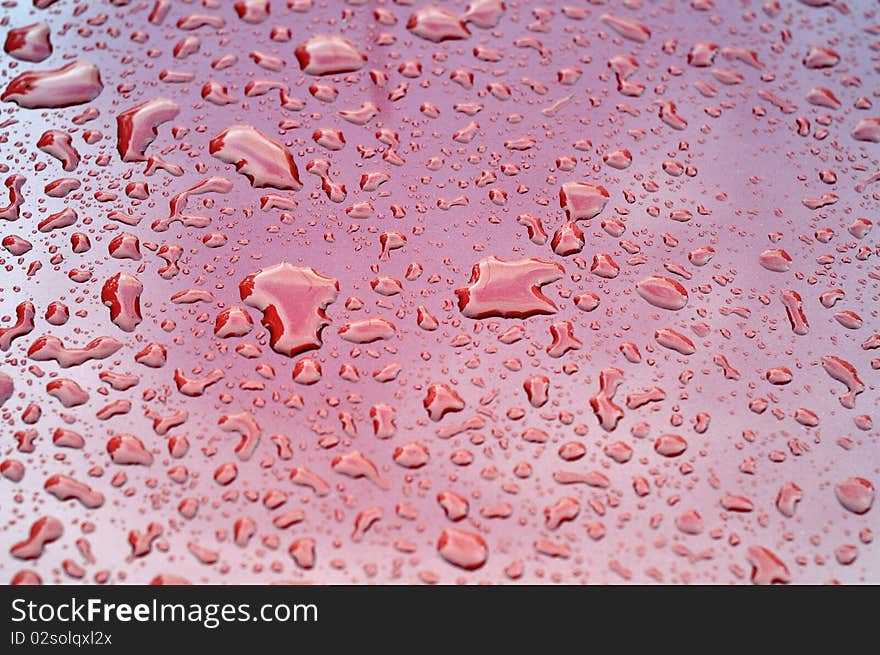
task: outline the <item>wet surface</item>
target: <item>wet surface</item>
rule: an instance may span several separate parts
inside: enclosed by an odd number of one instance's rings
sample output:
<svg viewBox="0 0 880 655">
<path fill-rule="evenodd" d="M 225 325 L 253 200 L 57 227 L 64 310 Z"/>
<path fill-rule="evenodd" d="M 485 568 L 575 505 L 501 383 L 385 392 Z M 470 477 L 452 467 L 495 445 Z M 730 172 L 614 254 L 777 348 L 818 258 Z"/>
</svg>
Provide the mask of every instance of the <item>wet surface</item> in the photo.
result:
<svg viewBox="0 0 880 655">
<path fill-rule="evenodd" d="M 6 582 L 650 583 L 859 583 L 880 581 L 875 495 L 880 479 L 878 414 L 880 126 L 876 83 L 880 18 L 876 2 L 652 0 L 570 2 L 146 1 L 14 1 L 0 7 L 5 42 L 0 79 L 0 244 L 0 418 L 0 577 Z"/>
</svg>

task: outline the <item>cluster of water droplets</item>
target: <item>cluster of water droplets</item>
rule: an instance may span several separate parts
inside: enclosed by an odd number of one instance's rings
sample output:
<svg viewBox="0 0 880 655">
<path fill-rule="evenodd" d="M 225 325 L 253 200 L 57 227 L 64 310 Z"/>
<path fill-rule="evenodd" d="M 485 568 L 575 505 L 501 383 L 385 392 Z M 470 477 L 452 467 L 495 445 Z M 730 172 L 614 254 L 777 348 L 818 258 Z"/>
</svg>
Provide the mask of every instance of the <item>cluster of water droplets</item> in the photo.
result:
<svg viewBox="0 0 880 655">
<path fill-rule="evenodd" d="M 9 197 L 0 209 L 0 351 L 0 572 L 7 582 L 560 582 L 876 582 L 880 576 L 872 510 L 880 474 L 877 410 L 880 164 L 876 78 L 880 12 L 871 2 L 654 0 L 566 2 L 491 0 L 237 0 L 9 0 L 0 11 L 5 40 L 0 79 L 0 171 Z"/>
</svg>

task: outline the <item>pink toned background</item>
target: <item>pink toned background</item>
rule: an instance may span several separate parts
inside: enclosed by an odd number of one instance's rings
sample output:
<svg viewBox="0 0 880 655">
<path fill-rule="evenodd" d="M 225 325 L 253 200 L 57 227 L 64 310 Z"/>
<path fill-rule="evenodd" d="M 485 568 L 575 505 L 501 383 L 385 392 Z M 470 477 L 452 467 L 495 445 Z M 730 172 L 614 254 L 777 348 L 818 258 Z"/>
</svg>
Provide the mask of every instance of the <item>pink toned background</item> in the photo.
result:
<svg viewBox="0 0 880 655">
<path fill-rule="evenodd" d="M 469 39 L 435 44 L 409 33 L 406 20 L 422 3 L 320 1 L 301 13 L 273 0 L 269 19 L 255 26 L 239 20 L 231 3 L 176 2 L 161 26 L 146 22 L 152 3 L 60 2 L 43 11 L 22 0 L 0 7 L 3 30 L 45 20 L 51 27 L 54 55 L 39 65 L 3 57 L 0 85 L 29 68 L 54 68 L 79 57 L 99 66 L 105 90 L 91 105 L 101 116 L 76 130 L 71 121 L 84 107 L 40 111 L 0 105 L 3 173 L 27 176 L 21 219 L 0 229 L 32 241 L 35 249 L 20 258 L 3 251 L 0 314 L 11 319 L 16 304 L 31 299 L 39 316 L 33 333 L 13 343 L 0 369 L 14 379 L 17 393 L 3 406 L 0 457 L 22 460 L 27 470 L 20 484 L 0 478 L 0 580 L 30 568 L 46 582 L 79 582 L 60 568 L 68 558 L 85 568 L 84 583 L 106 570 L 112 582 L 147 583 L 159 575 L 179 575 L 193 582 L 450 583 L 513 582 L 504 570 L 521 561 L 523 583 L 749 582 L 748 546 L 764 546 L 786 563 L 792 583 L 880 581 L 880 550 L 859 532 L 877 529 L 877 507 L 862 516 L 846 511 L 835 498 L 834 484 L 853 475 L 880 484 L 877 428 L 858 429 L 856 416 L 879 416 L 874 354 L 859 345 L 878 330 L 877 229 L 858 241 L 846 229 L 857 216 L 878 220 L 876 187 L 857 193 L 853 185 L 878 169 L 878 144 L 853 140 L 851 129 L 878 110 L 853 108 L 861 95 L 876 103 L 876 1 L 848 2 L 848 12 L 786 0 L 768 13 L 761 2 L 719 2 L 705 11 L 684 0 L 576 3 L 588 15 L 573 21 L 558 2 L 509 2 L 496 28 L 471 27 Z M 339 279 L 340 291 L 318 352 L 324 378 L 309 388 L 290 381 L 294 360 L 273 352 L 261 327 L 242 339 L 217 340 L 211 330 L 218 311 L 239 301 L 238 284 L 245 276 L 282 260 Z M 560 308 L 554 316 L 472 321 L 458 311 L 454 290 L 466 284 L 473 264 L 488 256 L 541 258 L 563 264 L 566 276 L 543 290 Z M 291 222 L 259 207 L 260 190 L 208 153 L 209 139 L 234 123 L 251 124 L 290 148 L 303 182 Z M 550 236 L 563 223 L 558 187 L 576 179 L 607 187 L 611 198 L 600 217 L 580 224 L 586 239 L 580 262 L 529 241 L 517 215 L 538 215 Z M 144 163 L 122 163 L 116 150 L 116 113 L 157 96 L 173 99 L 182 110 L 147 150 L 183 167 L 184 176 L 144 175 Z M 333 104 L 315 100 L 292 52 L 300 42 L 317 33 L 343 34 L 367 54 L 368 64 L 358 73 L 320 78 L 340 91 Z M 27 347 L 43 333 L 80 346 L 102 334 L 126 343 L 113 357 L 66 370 L 42 361 L 43 378 L 28 371 Z M 212 218 L 210 228 L 151 231 L 152 220 L 167 215 L 169 199 L 211 174 L 232 180 L 231 194 L 194 197 L 189 206 Z M 143 322 L 133 335 L 118 330 L 99 298 L 103 281 L 122 270 L 143 281 Z M 48 128 L 70 131 L 83 160 L 74 174 L 84 185 L 62 201 L 41 195 L 46 182 L 68 174 L 35 143 Z M 666 275 L 665 262 L 688 268 L 689 306 L 676 313 L 652 307 L 634 292 L 646 275 Z M 453 567 L 437 553 L 437 539 L 447 526 L 481 534 L 488 547 L 488 562 L 473 573 Z M 152 467 L 125 467 L 126 483 L 116 489 L 105 442 L 116 433 L 136 434 L 156 455 Z M 616 400 L 626 413 L 613 433 L 603 431 L 588 405 L 607 366 L 625 373 Z M 44 514 L 60 518 L 66 532 L 35 562 L 19 562 L 7 553 Z M 257 453 L 248 463 L 235 460 L 235 437 L 216 426 L 221 415 L 250 411 L 263 430 Z M 97 511 L 57 500 L 42 489 L 46 478 L 59 472 L 86 482 L 107 497 Z M 713 68 L 689 67 L 686 54 L 697 40 L 755 50 L 764 70 L 716 55 Z M 184 459 L 173 461 L 144 412 L 170 413 L 187 409 L 189 419 L 169 434 L 187 434 L 192 446 Z M 398 328 L 393 339 L 355 348 L 336 334 L 348 321 L 384 317 Z M 838 403 L 844 388 L 821 369 L 824 354 L 851 361 L 866 386 L 852 411 Z M 331 459 L 354 449 L 363 452 L 392 484 L 389 490 L 333 472 Z M 422 406 L 427 385 L 445 381 L 467 402 L 464 410 L 433 424 Z M 171 380 L 175 367 L 200 375 L 218 366 L 226 377 L 199 398 L 182 397 Z M 74 379 L 92 396 L 86 405 L 67 411 L 43 392 L 53 374 Z M 606 61 L 617 54 L 634 55 L 640 66 L 630 79 L 647 87 L 639 99 L 622 96 Z M 306 105 L 299 113 L 280 108 L 277 92 L 246 99 L 244 85 L 259 79 L 280 80 Z M 331 203 L 305 165 L 317 157 L 332 161 L 332 176 L 349 190 L 344 203 Z M 583 347 L 556 360 L 547 356 L 551 322 L 570 320 Z M 17 453 L 13 436 L 30 401 L 42 407 L 35 452 Z M 786 288 L 800 292 L 811 328 L 807 336 L 793 335 L 778 295 Z M 368 409 L 379 402 L 397 407 L 397 434 L 386 441 L 372 436 Z M 543 509 L 565 495 L 578 499 L 581 515 L 553 531 L 545 529 Z M 87 438 L 84 450 L 55 449 L 50 438 L 64 410 L 77 416 L 72 428 Z M 604 12 L 645 23 L 652 35 L 644 45 L 622 38 L 599 19 Z M 562 470 L 601 471 L 612 480 L 608 489 L 558 485 L 551 473 Z M 652 334 L 662 326 L 688 333 L 698 350 L 688 358 L 657 346 Z M 431 462 L 414 472 L 394 464 L 393 448 L 413 440 L 428 446 Z M 142 262 L 112 260 L 106 243 L 123 229 L 140 237 Z M 306 466 L 329 482 L 333 491 L 323 499 L 287 480 L 292 466 Z M 127 536 L 154 521 L 164 528 L 149 554 L 132 560 Z M 166 282 L 156 272 L 164 264 L 146 243 L 181 245 L 180 275 Z M 44 235 L 35 230 L 39 220 L 67 205 L 79 212 L 78 226 Z M 435 500 L 446 489 L 469 499 L 470 517 L 453 526 Z M 303 572 L 286 553 L 290 542 L 305 536 L 317 540 L 315 568 Z M 550 402 L 542 409 L 531 408 L 521 384 L 536 373 L 550 377 Z M 151 340 L 167 345 L 170 361 L 156 371 L 134 363 L 133 355 Z M 137 373 L 142 381 L 128 392 L 101 392 L 100 370 Z M 809 71 L 801 62 L 813 44 L 833 48 L 842 58 L 834 68 Z M 795 516 L 787 519 L 774 506 L 779 487 L 790 480 L 804 491 Z M 375 131 L 384 127 L 399 134 L 402 168 L 383 162 Z M 683 435 L 690 448 L 675 460 L 654 453 L 653 440 L 668 431 Z M 201 100 L 200 88 L 210 80 L 222 82 L 239 101 L 222 108 Z M 758 265 L 759 254 L 783 247 L 794 260 L 789 272 L 771 273 Z M 225 28 L 175 29 L 179 17 L 195 12 L 225 17 Z M 689 126 L 677 132 L 657 118 L 656 99 L 673 100 Z M 336 114 L 370 100 L 381 112 L 366 126 L 351 125 Z M 441 440 L 435 432 L 479 413 L 487 419 L 484 429 Z M 359 543 L 351 538 L 357 512 L 378 505 L 384 514 Z M 627 411 L 625 396 L 654 386 L 665 389 L 665 401 Z M 621 268 L 615 280 L 590 275 L 590 262 L 596 253 L 608 253 Z M 320 126 L 342 130 L 346 147 L 330 153 L 311 139 Z M 815 85 L 830 88 L 842 104 L 836 111 L 810 105 L 805 96 Z M 232 543 L 233 523 L 243 516 L 256 521 L 257 534 L 244 549 Z M 171 295 L 194 286 L 213 291 L 212 303 L 173 305 Z M 291 495 L 274 513 L 246 497 L 275 487 Z M 385 299 L 369 287 L 378 274 L 401 279 L 404 293 Z M 705 526 L 698 536 L 681 533 L 674 519 L 685 510 L 698 510 Z M 406 235 L 408 244 L 381 261 L 379 237 L 392 229 Z M 53 299 L 67 303 L 73 316 L 62 328 L 41 319 Z M 118 397 L 131 400 L 131 413 L 100 422 L 95 411 Z M 266 362 L 278 373 L 260 392 L 239 389 Z M 247 55 L 257 49 L 285 59 L 281 72 L 262 70 Z M 381 169 L 392 176 L 376 193 L 359 190 L 359 176 Z M 622 172 L 602 163 L 603 152 L 630 149 L 633 165 Z M 279 461 L 268 435 L 286 433 L 295 447 L 292 461 Z M 200 38 L 200 52 L 176 61 L 170 51 L 188 33 Z M 540 539 L 569 545 L 570 559 L 552 559 L 535 551 Z M 745 514 L 724 511 L 719 500 L 728 494 L 748 497 L 755 509 Z M 219 464 L 237 461 L 238 479 L 223 489 L 211 477 Z M 301 508 L 306 520 L 283 531 L 271 525 L 274 514 Z M 148 182 L 151 198 L 136 205 L 122 191 L 127 180 Z M 582 441 L 588 453 L 578 462 L 563 462 L 556 450 L 568 441 Z M 624 440 L 635 452 L 621 465 L 603 454 L 605 444 Z M 717 252 L 708 266 L 692 267 L 686 253 L 710 244 Z M 668 158 L 696 168 L 696 176 L 670 177 L 660 166 Z M 784 388 L 768 384 L 765 371 L 788 366 L 795 378 Z M 354 221 L 343 210 L 359 200 L 373 203 L 374 217 Z M 441 321 L 438 331 L 425 332 L 415 324 L 419 304 Z M 577 310 L 571 297 L 589 291 L 602 297 L 593 313 Z M 164 67 L 193 73 L 192 83 L 166 84 L 158 79 Z M 143 218 L 135 228 L 114 224 L 106 214 L 130 209 Z M 68 238 L 74 230 L 89 233 L 92 251 L 74 255 Z M 201 500 L 198 517 L 186 521 L 175 509 L 184 496 Z M 370 373 L 395 361 L 402 367 L 397 380 L 379 384 Z M 505 346 L 495 336 L 515 323 L 525 326 L 525 339 Z M 233 352 L 240 340 L 262 345 L 262 358 L 248 361 Z M 203 565 L 186 548 L 190 542 L 219 553 L 217 564 Z M 819 304 L 819 294 L 836 286 L 847 294 L 832 311 Z M 839 202 L 814 212 L 801 201 L 830 191 Z M 846 330 L 832 316 L 843 309 L 862 317 L 861 329 Z M 764 89 L 798 106 L 788 115 L 758 96 Z M 728 87 L 712 76 L 711 68 L 735 70 L 745 81 Z M 468 91 L 449 79 L 460 66 L 474 72 L 474 87 Z M 817 428 L 802 427 L 792 416 L 802 406 L 820 416 Z M 568 66 L 584 71 L 574 86 L 559 85 L 556 72 Z M 835 559 L 836 548 L 856 544 L 859 558 L 846 567 Z M 742 379 L 727 381 L 712 360 L 724 354 Z M 200 239 L 213 230 L 228 235 L 226 247 L 206 249 Z M 469 145 L 451 137 L 473 119 L 481 126 Z M 502 102 L 484 90 L 492 80 L 507 84 L 513 96 Z M 618 350 L 623 341 L 638 345 L 643 361 L 631 365 Z M 396 70 L 409 59 L 421 62 L 421 77 L 406 80 Z M 530 427 L 548 432 L 546 445 L 527 444 L 520 435 Z M 236 66 L 216 72 L 210 62 L 226 52 L 239 55 Z M 505 503 L 512 507 L 509 518 L 485 519 L 479 511 Z M 528 135 L 536 144 L 527 151 L 507 150 L 504 141 Z M 476 45 L 497 50 L 502 60 L 487 64 L 472 54 Z M 88 564 L 74 546 L 80 536 L 89 540 L 97 562 Z M 336 373 L 348 361 L 361 371 L 360 382 L 346 382 Z M 186 484 L 172 482 L 165 471 L 181 463 L 190 471 Z M 91 269 L 92 281 L 78 285 L 66 276 L 72 267 Z M 711 414 L 709 431 L 697 435 L 692 424 L 699 411 Z M 473 183 L 486 168 L 497 172 L 498 182 L 482 189 Z M 639 475 L 650 481 L 651 493 L 639 500 L 631 486 Z M 272 42 L 267 35 L 277 25 L 291 28 L 290 42 Z M 599 225 L 612 217 L 627 225 L 617 239 Z M 358 436 L 343 433 L 338 413 L 355 416 Z M 449 456 L 465 448 L 474 454 L 470 466 L 456 466 Z M 484 105 L 474 118 L 453 110 L 456 102 Z M 579 159 L 574 171 L 557 171 L 556 159 L 566 155 Z M 394 513 L 401 501 L 419 509 L 414 521 Z M 798 137 L 794 118 L 809 118 L 814 132 Z M 747 408 L 757 396 L 771 401 L 762 416 Z M 287 409 L 280 400 L 301 393 L 304 409 Z M 413 261 L 425 268 L 418 281 L 403 279 Z M 405 80 L 407 97 L 392 103 L 387 95 Z M 436 120 L 418 111 L 427 100 L 441 109 Z M 825 245 L 813 237 L 824 226 L 838 235 Z M 640 246 L 639 261 L 620 247 L 622 238 Z M 691 210 L 690 222 L 670 221 L 670 210 Z M 371 83 L 371 69 L 389 74 L 385 88 Z M 437 202 L 461 196 L 468 202 L 443 211 Z M 543 110 L 569 95 L 571 102 L 550 117 Z M 693 86 L 703 80 L 718 91 L 706 99 Z M 116 191 L 113 202 L 95 202 L 95 191 Z M 505 190 L 506 205 L 492 203 L 489 189 Z M 97 144 L 82 141 L 85 128 L 102 132 Z M 330 450 L 317 444 L 325 433 L 340 437 Z M 533 467 L 527 480 L 513 474 L 521 461 Z M 788 448 L 793 438 L 810 448 L 797 457 Z M 832 187 L 818 180 L 825 168 L 838 175 Z M 379 24 L 377 9 L 397 18 L 395 26 Z M 630 433 L 642 421 L 650 425 L 648 439 Z M 595 541 L 586 528 L 603 523 L 605 536 Z M 829 116 L 826 138 L 816 138 L 821 116 Z M 359 311 L 344 308 L 351 295 L 364 300 Z M 711 326 L 705 338 L 690 331 L 700 321 Z M 534 93 L 523 79 L 547 85 L 546 94 Z M 395 36 L 391 45 L 375 45 L 380 33 Z M 377 149 L 376 157 L 362 158 L 357 146 Z M 854 256 L 863 245 L 875 256 L 862 261 Z M 522 371 L 504 367 L 511 357 L 521 359 Z M 406 208 L 405 218 L 393 218 L 391 204 Z M 721 310 L 747 307 L 749 319 Z M 500 172 L 505 163 L 520 167 L 516 176 Z M 462 15 L 466 2 L 442 4 Z M 523 419 L 508 418 L 511 408 L 524 408 Z M 584 152 L 572 146 L 584 138 L 593 144 Z M 754 475 L 739 470 L 754 457 Z M 276 534 L 276 550 L 260 542 Z M 175 140 L 172 126 L 190 128 Z"/>
</svg>

